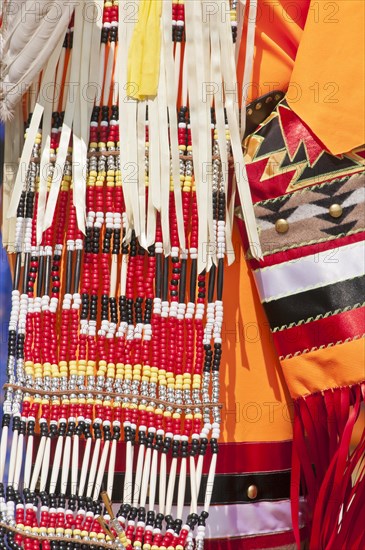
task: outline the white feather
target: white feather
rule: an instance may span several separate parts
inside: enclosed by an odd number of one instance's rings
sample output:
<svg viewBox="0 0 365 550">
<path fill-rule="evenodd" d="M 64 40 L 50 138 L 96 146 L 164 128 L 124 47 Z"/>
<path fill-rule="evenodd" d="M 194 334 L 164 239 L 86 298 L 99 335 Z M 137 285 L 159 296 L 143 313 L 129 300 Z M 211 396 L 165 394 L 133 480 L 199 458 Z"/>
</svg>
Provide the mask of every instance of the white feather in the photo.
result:
<svg viewBox="0 0 365 550">
<path fill-rule="evenodd" d="M 60 38 L 65 34 L 73 9 L 71 0 L 54 0 L 45 4 L 38 2 L 22 2 L 20 10 L 10 11 L 5 23 L 3 46 L 4 53 L 1 64 L 2 81 L 0 85 L 0 119 L 7 120 L 13 116 L 15 106 L 20 101 L 22 96 L 46 64 Z"/>
</svg>

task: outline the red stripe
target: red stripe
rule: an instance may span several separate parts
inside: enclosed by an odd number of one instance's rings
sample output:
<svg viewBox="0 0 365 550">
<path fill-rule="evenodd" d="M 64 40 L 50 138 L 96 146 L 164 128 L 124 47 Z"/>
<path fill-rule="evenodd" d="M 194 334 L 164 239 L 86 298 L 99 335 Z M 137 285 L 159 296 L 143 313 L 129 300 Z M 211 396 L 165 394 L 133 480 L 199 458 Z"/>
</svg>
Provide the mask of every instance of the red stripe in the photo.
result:
<svg viewBox="0 0 365 550">
<path fill-rule="evenodd" d="M 251 443 L 220 443 L 217 464 L 216 474 L 245 474 L 265 472 L 275 472 L 285 470 L 289 470 L 291 466 L 291 457 L 292 441 L 275 441 L 273 442 Z M 125 472 L 125 443 L 121 440 L 118 444 L 116 461 L 115 466 L 115 473 Z M 203 473 L 208 475 L 211 454 L 209 450 L 203 463 Z M 79 443 L 80 451 L 79 468 L 81 468 L 85 445 L 85 441 L 83 438 Z M 39 435 L 35 435 L 35 444 L 33 450 L 33 465 L 37 455 L 39 441 Z M 56 441 L 53 439 L 51 449 L 51 460 L 52 462 L 56 446 Z M 169 465 L 171 461 L 170 455 L 167 460 Z"/>
<path fill-rule="evenodd" d="M 293 531 L 288 531 L 276 534 L 272 534 L 249 537 L 240 537 L 221 539 L 207 539 L 204 544 L 204 548 L 207 550 L 259 550 L 279 548 L 295 543 Z M 302 542 L 306 539 L 307 535 L 306 529 L 304 527 L 300 533 Z"/>
<path fill-rule="evenodd" d="M 216 474 L 254 473 L 280 471 L 291 469 L 291 455 L 292 441 L 283 441 L 281 442 L 239 443 L 220 443 L 218 456 Z M 125 442 L 118 442 L 115 470 L 116 473 L 125 472 Z M 208 474 L 211 454 L 210 455 L 210 448 L 203 463 L 203 473 Z M 79 468 L 81 468 L 85 444 L 85 440 L 79 440 L 80 453 L 79 458 Z M 34 463 L 38 448 L 39 442 L 39 435 L 36 435 L 33 456 L 33 463 Z M 51 449 L 51 460 L 53 459 L 56 443 L 53 439 Z M 169 465 L 172 457 L 168 457 L 168 463 Z M 139 453 L 135 452 L 135 461 L 138 454 Z"/>
<path fill-rule="evenodd" d="M 274 342 L 280 356 L 285 356 L 316 347 L 324 346 L 358 336 L 360 336 L 365 333 L 365 307 L 362 307 L 336 315 L 273 333 Z"/>
<path fill-rule="evenodd" d="M 291 450 L 292 446 L 291 441 L 286 441 L 282 442 L 244 443 L 220 443 L 219 450 L 216 473 L 221 474 L 248 473 L 277 471 L 290 469 L 291 465 Z M 121 472 L 125 471 L 125 456 L 124 443 L 121 442 L 117 451 L 116 468 L 116 472 Z M 203 473 L 208 474 L 210 461 L 210 451 L 203 463 Z"/>
<path fill-rule="evenodd" d="M 281 441 L 283 442 L 227 443 L 221 443 L 219 446 L 219 453 L 217 463 L 217 473 L 248 473 L 277 471 L 290 469 L 291 463 L 292 441 Z M 205 464 L 205 472 L 208 473 L 208 464 Z"/>
</svg>

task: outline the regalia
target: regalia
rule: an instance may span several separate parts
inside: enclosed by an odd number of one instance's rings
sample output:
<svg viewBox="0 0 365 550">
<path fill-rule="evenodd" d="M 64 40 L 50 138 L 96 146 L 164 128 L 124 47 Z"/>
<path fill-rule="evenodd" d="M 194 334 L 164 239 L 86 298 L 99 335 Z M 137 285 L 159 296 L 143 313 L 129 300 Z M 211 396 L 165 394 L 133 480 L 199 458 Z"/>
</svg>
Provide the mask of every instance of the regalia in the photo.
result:
<svg viewBox="0 0 365 550">
<path fill-rule="evenodd" d="M 11 1 L 4 3 L 2 40 L 3 62 L 0 115 L 6 123 L 3 236 L 12 266 L 12 287 L 0 449 L 0 548 L 57 550 L 116 549 L 171 550 L 287 547 L 308 540 L 312 549 L 361 548 L 365 533 L 358 521 L 364 494 L 365 431 L 354 445 L 350 439 L 365 397 L 364 354 L 364 149 L 356 136 L 346 150 L 337 150 L 317 119 L 311 128 L 311 113 L 281 85 L 265 93 L 249 93 L 250 80 L 257 67 L 257 38 L 262 6 L 256 2 L 185 0 L 88 0 L 81 2 L 55 0 L 44 4 Z M 228 319 L 239 293 L 229 278 L 235 258 L 249 270 L 258 316 L 269 346 L 291 406 L 287 419 L 294 440 L 268 443 L 229 447 L 227 368 L 235 372 L 235 386 L 241 386 L 238 365 L 226 363 Z M 253 403 L 257 408 L 261 388 L 255 385 Z M 240 412 L 247 414 L 247 403 L 238 403 Z M 246 297 L 238 305 L 244 317 Z"/>
</svg>

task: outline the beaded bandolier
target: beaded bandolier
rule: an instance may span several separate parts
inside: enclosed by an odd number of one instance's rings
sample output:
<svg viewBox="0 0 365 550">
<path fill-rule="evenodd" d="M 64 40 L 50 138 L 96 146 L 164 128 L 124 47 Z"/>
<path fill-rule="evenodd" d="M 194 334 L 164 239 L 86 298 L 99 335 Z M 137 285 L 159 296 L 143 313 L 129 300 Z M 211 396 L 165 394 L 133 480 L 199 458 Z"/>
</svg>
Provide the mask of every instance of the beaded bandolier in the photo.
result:
<svg viewBox="0 0 365 550">
<path fill-rule="evenodd" d="M 48 63 L 25 96 L 25 145 L 20 163 L 27 173 L 17 176 L 8 216 L 16 218 L 12 251 L 16 254 L 8 344 L 9 348 L 0 452 L 0 512 L 2 547 L 63 550 L 110 546 L 145 549 L 202 549 L 215 475 L 221 422 L 219 397 L 223 312 L 223 274 L 232 223 L 228 198 L 228 162 L 240 147 L 239 109 L 222 94 L 223 85 L 234 81 L 234 42 L 237 36 L 236 3 L 219 2 L 213 17 L 201 2 L 179 2 L 140 1 L 138 20 L 129 22 L 128 2 L 89 2 L 103 17 L 88 18 L 79 5 L 69 21 L 65 39 L 55 46 Z M 149 49 L 154 46 L 158 61 L 155 93 L 145 81 Z M 207 76 L 221 90 L 203 99 L 199 95 Z M 249 192 L 238 157 L 237 186 L 243 200 Z M 121 488 L 115 481 L 116 462 L 123 463 L 124 476 Z M 55 82 L 52 100 L 43 100 L 48 82 Z M 127 72 L 139 70 L 140 82 L 128 81 Z M 136 48 L 145 16 L 145 41 Z M 199 58 L 209 63 L 200 76 Z M 203 485 L 203 466 L 209 475 Z M 110 502 L 122 502 L 113 511 Z M 213 53 L 216 38 L 221 46 Z"/>
</svg>

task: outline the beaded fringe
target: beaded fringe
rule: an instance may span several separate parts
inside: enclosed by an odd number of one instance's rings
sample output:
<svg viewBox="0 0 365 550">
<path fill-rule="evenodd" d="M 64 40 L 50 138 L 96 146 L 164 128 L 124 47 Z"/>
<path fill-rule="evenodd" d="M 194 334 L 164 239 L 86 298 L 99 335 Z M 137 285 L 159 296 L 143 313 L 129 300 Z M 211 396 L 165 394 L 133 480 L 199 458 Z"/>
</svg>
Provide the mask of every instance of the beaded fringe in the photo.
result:
<svg viewBox="0 0 365 550">
<path fill-rule="evenodd" d="M 236 2 L 222 1 L 207 34 L 202 3 L 162 2 L 160 74 L 157 97 L 138 101 L 122 96 L 133 25 L 126 22 L 126 3 L 116 1 L 90 2 L 103 8 L 102 26 L 87 19 L 77 5 L 64 40 L 43 71 L 23 100 L 29 115 L 25 124 L 25 145 L 8 214 L 16 219 L 12 245 L 16 256 L 9 327 L 7 376 L 0 453 L 0 531 L 7 547 L 50 550 L 98 547 L 202 550 L 214 481 L 221 421 L 219 399 L 223 312 L 223 272 L 230 241 L 231 223 L 227 201 L 228 161 L 234 151 L 231 130 L 239 141 L 238 109 L 232 105 L 229 110 L 217 95 L 210 104 L 198 97 L 201 67 L 192 64 L 194 47 L 210 57 L 210 39 L 219 37 L 233 58 L 233 44 L 237 33 Z M 123 452 L 125 469 L 121 506 L 112 508 L 116 463 Z M 223 85 L 223 49 L 220 68 L 205 67 L 204 75 L 218 74 Z M 52 101 L 43 99 L 48 82 L 55 82 Z M 204 468 L 208 473 L 206 489 L 200 496 Z M 94 76 L 98 85 L 92 93 L 87 87 Z M 74 75 L 79 79 L 73 99 L 71 93 Z M 232 64 L 228 64 L 226 79 L 233 78 Z M 238 174 L 240 190 L 247 185 Z M 191 498 L 187 506 L 186 493 L 189 485 Z M 228 7 L 229 19 L 221 17 Z"/>
</svg>

